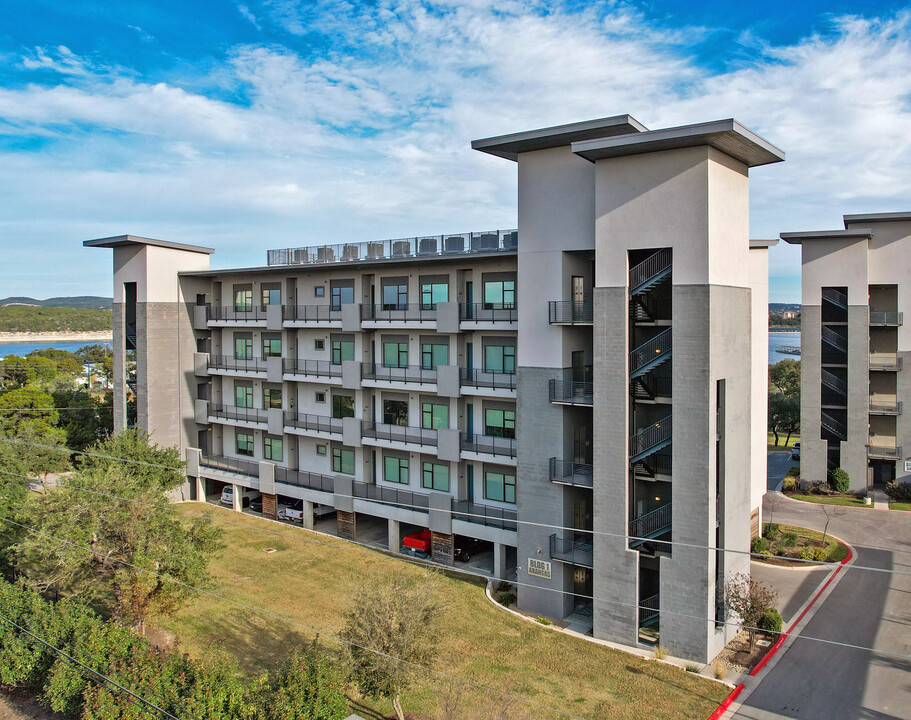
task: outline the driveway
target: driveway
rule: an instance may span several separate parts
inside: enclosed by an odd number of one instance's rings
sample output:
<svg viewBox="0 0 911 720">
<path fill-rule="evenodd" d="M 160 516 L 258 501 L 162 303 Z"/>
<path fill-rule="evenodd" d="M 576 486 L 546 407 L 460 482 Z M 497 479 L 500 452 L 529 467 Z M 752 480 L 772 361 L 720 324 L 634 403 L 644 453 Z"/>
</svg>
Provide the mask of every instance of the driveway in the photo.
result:
<svg viewBox="0 0 911 720">
<path fill-rule="evenodd" d="M 790 468 L 794 466 L 799 466 L 799 462 L 792 460 L 789 452 L 781 452 L 776 451 L 767 453 L 767 491 L 780 490 L 785 476 Z"/>
<path fill-rule="evenodd" d="M 845 720 L 911 718 L 911 537 L 911 513 L 879 512 L 869 509 L 822 506 L 790 500 L 776 492 L 769 492 L 764 499 L 764 513 L 773 515 L 774 521 L 823 530 L 827 517 L 823 507 L 829 507 L 829 532 L 851 544 L 857 553 L 853 565 L 900 571 L 910 574 L 898 575 L 846 567 L 831 586 L 831 593 L 816 605 L 814 615 L 789 647 L 778 656 L 760 684 L 751 691 L 733 716 L 742 720 Z M 803 637 L 811 637 L 874 648 L 873 652 L 817 642 Z"/>
</svg>

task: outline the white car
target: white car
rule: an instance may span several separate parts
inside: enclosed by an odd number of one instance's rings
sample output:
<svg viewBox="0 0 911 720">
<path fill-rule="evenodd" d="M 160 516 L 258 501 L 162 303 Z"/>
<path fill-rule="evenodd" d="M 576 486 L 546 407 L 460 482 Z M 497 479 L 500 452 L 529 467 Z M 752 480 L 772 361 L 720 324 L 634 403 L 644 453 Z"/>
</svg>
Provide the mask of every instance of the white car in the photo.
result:
<svg viewBox="0 0 911 720">
<path fill-rule="evenodd" d="M 800 441 L 797 442 L 795 442 L 791 449 L 791 459 L 800 461 Z"/>
</svg>

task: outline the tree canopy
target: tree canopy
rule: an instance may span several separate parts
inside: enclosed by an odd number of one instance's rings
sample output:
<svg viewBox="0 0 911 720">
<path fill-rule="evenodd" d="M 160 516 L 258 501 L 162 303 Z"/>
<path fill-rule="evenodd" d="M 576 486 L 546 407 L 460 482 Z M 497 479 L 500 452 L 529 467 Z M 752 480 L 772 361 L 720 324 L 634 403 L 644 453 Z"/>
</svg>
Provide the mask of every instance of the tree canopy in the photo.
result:
<svg viewBox="0 0 911 720">
<path fill-rule="evenodd" d="M 800 391 L 800 376 L 801 370 L 800 361 L 788 358 L 780 361 L 770 366 L 768 370 L 770 384 L 777 392 L 789 395 L 799 395 Z"/>
</svg>

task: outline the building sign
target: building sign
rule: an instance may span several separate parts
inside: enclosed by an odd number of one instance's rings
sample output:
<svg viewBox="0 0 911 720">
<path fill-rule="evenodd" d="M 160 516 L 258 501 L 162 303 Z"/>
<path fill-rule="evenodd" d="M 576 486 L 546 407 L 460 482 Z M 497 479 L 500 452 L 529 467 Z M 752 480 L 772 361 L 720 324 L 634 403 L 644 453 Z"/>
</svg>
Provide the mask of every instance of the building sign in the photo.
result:
<svg viewBox="0 0 911 720">
<path fill-rule="evenodd" d="M 551 579 L 552 575 L 551 570 L 551 562 L 540 560 L 532 558 L 528 558 L 528 574 L 546 579 Z"/>
<path fill-rule="evenodd" d="M 906 459 L 904 462 L 904 472 L 906 472 L 911 473 L 911 460 Z"/>
</svg>

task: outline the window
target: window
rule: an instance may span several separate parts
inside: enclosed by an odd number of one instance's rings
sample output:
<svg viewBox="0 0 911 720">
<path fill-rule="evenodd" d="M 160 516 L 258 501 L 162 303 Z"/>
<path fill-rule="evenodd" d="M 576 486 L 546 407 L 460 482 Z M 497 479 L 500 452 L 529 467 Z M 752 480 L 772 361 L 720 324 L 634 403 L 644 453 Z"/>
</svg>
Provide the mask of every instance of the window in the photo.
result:
<svg viewBox="0 0 911 720">
<path fill-rule="evenodd" d="M 281 388 L 277 388 L 263 387 L 263 409 L 282 409 L 282 392 Z"/>
<path fill-rule="evenodd" d="M 253 358 L 252 347 L 252 338 L 234 337 L 234 343 L 235 359 L 244 359 L 248 360 Z"/>
<path fill-rule="evenodd" d="M 314 350 L 319 351 L 323 351 L 325 348 L 325 339 L 320 338 L 314 340 Z M 353 353 L 353 346 L 352 348 L 352 355 Z"/>
<path fill-rule="evenodd" d="M 320 456 L 325 456 L 327 453 L 327 446 L 324 444 L 318 444 L 320 445 L 316 445 L 316 454 Z"/>
<path fill-rule="evenodd" d="M 237 312 L 249 312 L 253 310 L 252 295 L 252 288 L 236 288 L 234 291 L 234 310 Z"/>
<path fill-rule="evenodd" d="M 382 289 L 383 305 L 383 310 L 399 310 L 406 309 L 408 300 L 407 293 L 407 284 L 394 284 L 390 285 L 384 285 Z"/>
<path fill-rule="evenodd" d="M 263 334 L 262 341 L 262 358 L 275 357 L 281 357 L 282 351 L 282 342 L 281 337 L 270 337 Z"/>
<path fill-rule="evenodd" d="M 325 287 L 323 286 L 315 286 L 314 289 L 314 296 L 317 297 L 324 297 L 325 295 Z"/>
<path fill-rule="evenodd" d="M 352 304 L 354 301 L 354 289 L 353 285 L 333 285 L 331 289 L 331 310 L 340 310 L 343 304 Z"/>
<path fill-rule="evenodd" d="M 262 304 L 263 306 L 272 305 L 281 305 L 281 291 L 279 285 L 268 285 L 264 284 L 261 289 Z"/>
<path fill-rule="evenodd" d="M 426 429 L 440 429 L 449 427 L 449 405 L 426 402 L 422 404 L 422 427 Z"/>
<path fill-rule="evenodd" d="M 407 342 L 383 342 L 383 365 L 386 367 L 398 367 L 403 368 L 408 366 L 408 346 Z"/>
<path fill-rule="evenodd" d="M 491 500 L 511 503 L 515 503 L 515 492 L 516 488 L 515 475 L 498 472 L 487 471 L 485 474 L 485 498 Z"/>
<path fill-rule="evenodd" d="M 264 459 L 280 462 L 283 460 L 283 442 L 282 438 L 269 436 L 264 436 Z"/>
<path fill-rule="evenodd" d="M 486 345 L 484 349 L 484 372 L 511 374 L 515 374 L 515 346 Z"/>
<path fill-rule="evenodd" d="M 448 284 L 444 283 L 423 283 L 421 287 L 421 304 L 424 309 L 431 309 L 435 308 L 437 303 L 442 302 L 448 302 Z"/>
<path fill-rule="evenodd" d="M 331 364 L 340 365 L 344 361 L 354 361 L 354 342 L 343 340 L 332 340 L 332 353 Z"/>
<path fill-rule="evenodd" d="M 422 466 L 422 487 L 428 489 L 443 491 L 449 492 L 449 466 L 444 464 L 439 464 L 431 462 L 424 462 Z"/>
<path fill-rule="evenodd" d="M 235 406 L 241 408 L 253 408 L 253 386 L 235 385 Z"/>
<path fill-rule="evenodd" d="M 349 417 L 354 417 L 354 400 L 352 396 L 338 395 L 332 395 L 332 417 L 338 419 Z"/>
<path fill-rule="evenodd" d="M 395 457 L 384 456 L 384 472 L 383 477 L 386 482 L 405 484 L 409 484 L 409 460 Z"/>
<path fill-rule="evenodd" d="M 402 426 L 407 426 L 408 422 L 408 401 L 386 400 L 383 405 L 383 422 L 387 424 Z"/>
<path fill-rule="evenodd" d="M 489 436 L 515 439 L 515 410 L 485 409 L 485 430 L 484 434 Z"/>
<path fill-rule="evenodd" d="M 332 450 L 332 466 L 334 472 L 353 475 L 355 474 L 354 467 L 355 461 L 354 459 L 355 455 L 354 450 L 346 448 L 334 447 Z"/>
<path fill-rule="evenodd" d="M 236 442 L 236 450 L 238 454 L 252 457 L 254 454 L 254 439 L 252 434 L 240 432 L 237 432 L 235 436 Z"/>
<path fill-rule="evenodd" d="M 440 365 L 449 365 L 449 348 L 448 344 L 431 344 L 427 343 L 422 345 L 422 368 L 427 369 L 435 369 Z"/>
<path fill-rule="evenodd" d="M 326 393 L 321 391 L 315 391 L 315 402 L 320 403 L 326 403 Z"/>
<path fill-rule="evenodd" d="M 515 280 L 498 280 L 484 282 L 484 302 L 487 309 L 496 309 L 513 308 L 515 305 Z"/>
</svg>

